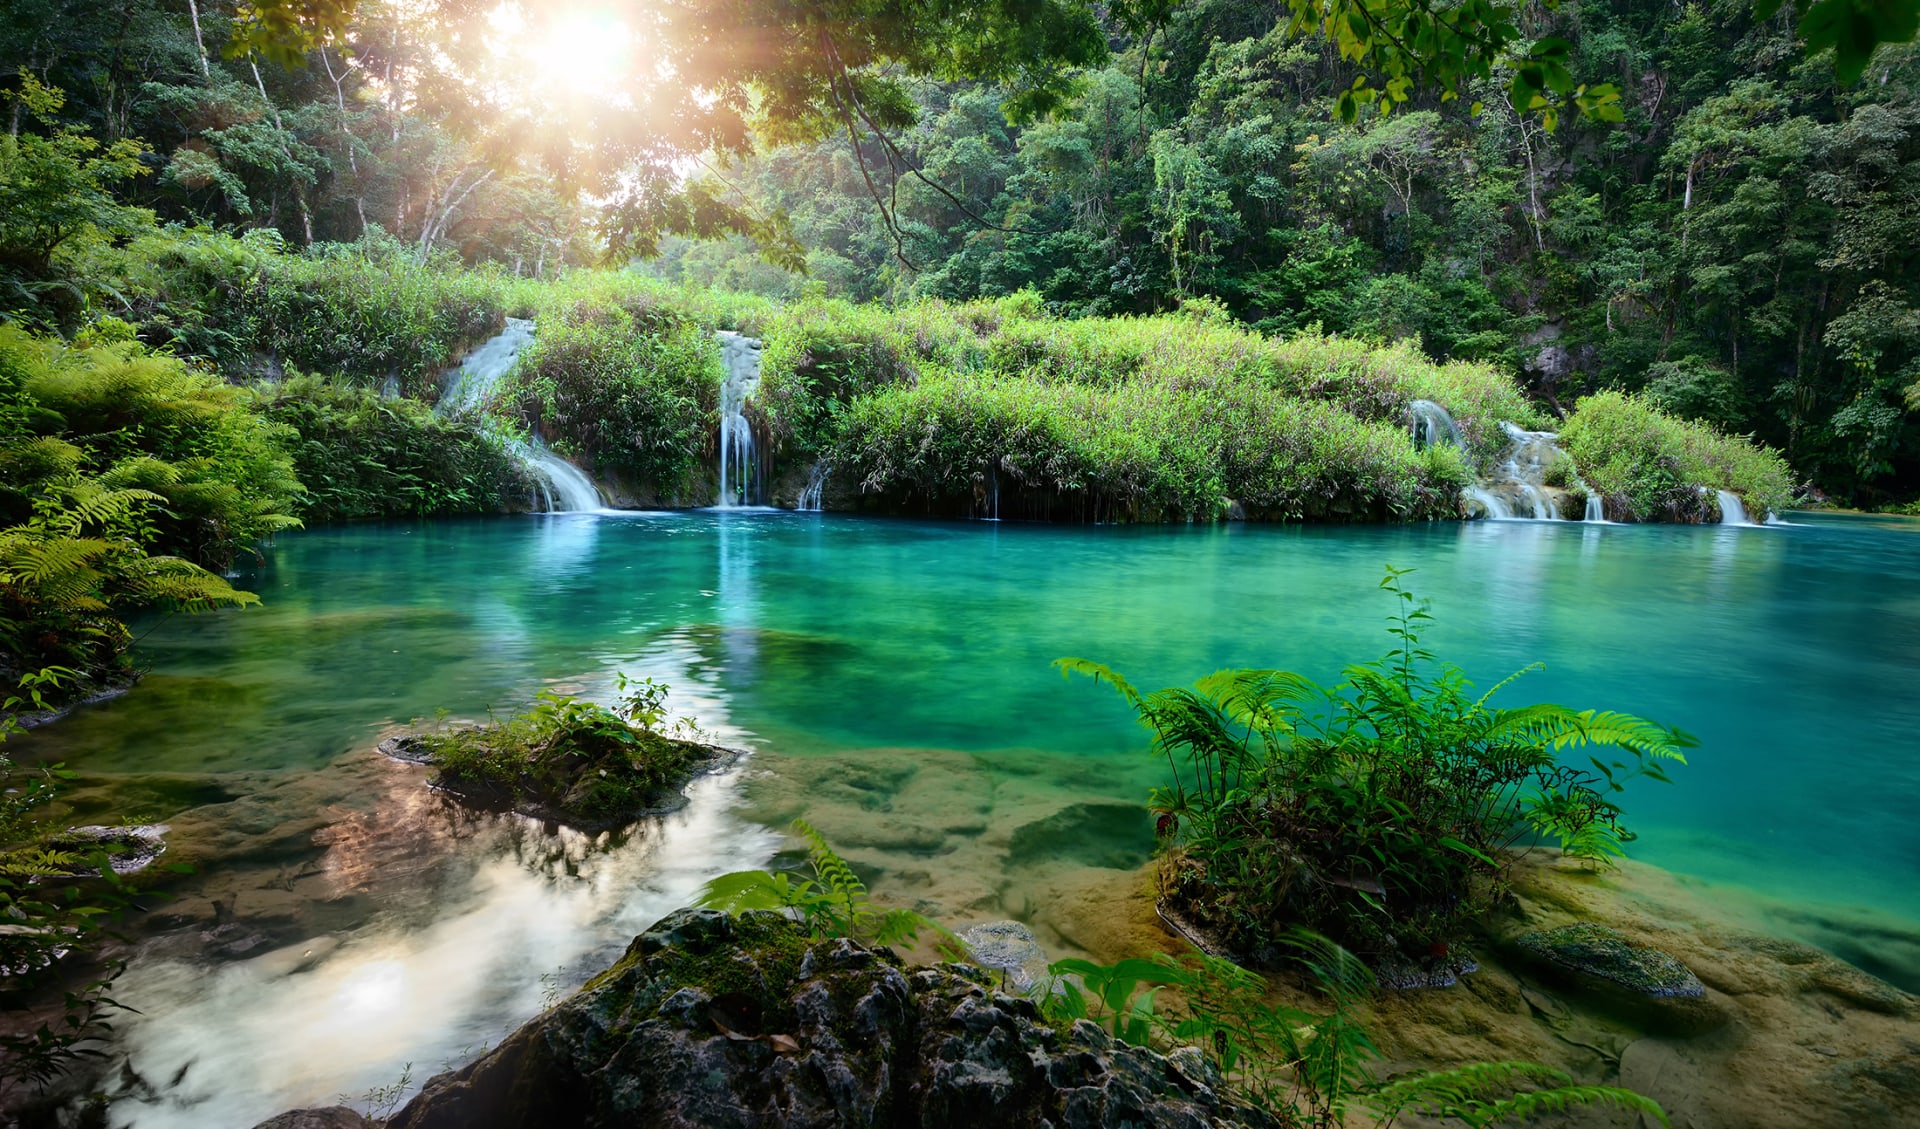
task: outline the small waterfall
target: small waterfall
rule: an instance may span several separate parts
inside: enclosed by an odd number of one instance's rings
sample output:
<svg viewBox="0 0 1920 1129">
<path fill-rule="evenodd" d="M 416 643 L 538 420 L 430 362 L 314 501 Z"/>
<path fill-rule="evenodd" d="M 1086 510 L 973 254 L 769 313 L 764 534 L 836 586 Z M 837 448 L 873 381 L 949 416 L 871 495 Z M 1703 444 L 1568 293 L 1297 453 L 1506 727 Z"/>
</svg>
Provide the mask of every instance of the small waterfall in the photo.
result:
<svg viewBox="0 0 1920 1129">
<path fill-rule="evenodd" d="M 436 405 L 436 414 L 446 416 L 476 410 L 489 398 L 500 380 L 514 365 L 522 348 L 532 339 L 535 324 L 531 319 L 508 318 L 503 331 L 468 354 Z"/>
<path fill-rule="evenodd" d="M 537 436 L 527 448 L 527 465 L 543 480 L 547 512 L 576 512 L 593 511 L 602 508 L 599 494 L 591 479 L 578 467 L 554 454 Z"/>
<path fill-rule="evenodd" d="M 824 460 L 817 460 L 810 469 L 808 480 L 798 497 L 796 507 L 798 511 L 818 512 L 823 509 L 824 486 L 831 471 L 831 465 Z"/>
<path fill-rule="evenodd" d="M 1423 448 L 1436 445 L 1448 446 L 1464 450 L 1464 444 L 1457 426 L 1448 412 L 1440 405 L 1430 400 L 1416 399 L 1409 406 L 1413 437 L 1416 447 Z"/>
<path fill-rule="evenodd" d="M 1749 520 L 1743 504 L 1737 494 L 1724 490 L 1717 490 L 1716 493 L 1720 515 L 1720 523 L 1724 526 L 1751 526 L 1755 524 Z"/>
<path fill-rule="evenodd" d="M 1529 432 L 1508 421 L 1501 424 L 1509 443 L 1499 462 L 1463 492 L 1463 497 L 1490 519 L 1562 520 L 1555 497 L 1546 484 L 1547 472 L 1567 458 L 1557 443 L 1557 432 Z M 1468 453 L 1458 425 L 1441 405 L 1425 399 L 1411 401 L 1407 412 L 1415 447 L 1450 446 Z M 1600 497 L 1577 478 L 1575 483 L 1587 496 L 1584 521 L 1605 523 L 1604 506 Z"/>
<path fill-rule="evenodd" d="M 761 342 L 734 332 L 722 331 L 717 334 L 721 344 L 724 367 L 720 393 L 719 469 L 719 496 L 716 504 L 721 507 L 756 504 L 760 499 L 760 481 L 751 425 L 743 413 L 746 403 L 759 385 Z"/>
</svg>

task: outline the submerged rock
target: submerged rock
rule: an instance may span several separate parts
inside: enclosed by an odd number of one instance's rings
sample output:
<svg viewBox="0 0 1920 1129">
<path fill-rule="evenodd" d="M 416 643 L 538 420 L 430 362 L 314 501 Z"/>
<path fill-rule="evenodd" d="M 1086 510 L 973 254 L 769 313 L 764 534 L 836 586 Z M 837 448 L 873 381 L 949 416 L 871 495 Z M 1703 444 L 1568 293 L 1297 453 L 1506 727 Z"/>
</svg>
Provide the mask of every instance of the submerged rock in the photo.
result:
<svg viewBox="0 0 1920 1129">
<path fill-rule="evenodd" d="M 80 855 L 84 861 L 61 869 L 63 873 L 76 877 L 100 874 L 92 859 L 104 851 L 109 865 L 116 875 L 127 876 L 146 869 L 166 850 L 165 835 L 171 828 L 163 824 L 128 826 L 109 826 L 91 825 L 70 828 L 46 843 L 50 851 Z"/>
<path fill-rule="evenodd" d="M 1007 988 L 1019 994 L 1030 994 L 1037 986 L 1045 983 L 1049 975 L 1049 960 L 1028 926 L 1012 921 L 980 923 L 957 934 L 966 945 L 974 963 L 1002 974 Z"/>
<path fill-rule="evenodd" d="M 478 1061 L 430 1080 L 419 1095 L 388 1122 L 389 1129 L 515 1129 L 538 1126 L 756 1127 L 761 1126 L 1015 1126 L 1278 1129 L 1270 1116 L 1232 1101 L 1198 1053 L 1169 1057 L 1116 1043 L 1085 1021 L 1063 1033 L 1046 1024 L 1031 1001 L 994 992 L 988 975 L 968 965 L 904 968 L 893 954 L 844 939 L 818 941 L 782 914 L 751 913 L 735 920 L 711 911 L 681 910 L 635 939 L 622 959 L 566 1002 L 527 1024 Z"/>
<path fill-rule="evenodd" d="M 1726 1024 L 1729 1016 L 1708 996 L 1705 986 L 1687 966 L 1668 953 L 1634 941 L 1615 929 L 1590 922 L 1525 933 L 1515 940 L 1517 948 L 1543 970 L 1631 1020 L 1675 1034 L 1697 1034 Z"/>
</svg>

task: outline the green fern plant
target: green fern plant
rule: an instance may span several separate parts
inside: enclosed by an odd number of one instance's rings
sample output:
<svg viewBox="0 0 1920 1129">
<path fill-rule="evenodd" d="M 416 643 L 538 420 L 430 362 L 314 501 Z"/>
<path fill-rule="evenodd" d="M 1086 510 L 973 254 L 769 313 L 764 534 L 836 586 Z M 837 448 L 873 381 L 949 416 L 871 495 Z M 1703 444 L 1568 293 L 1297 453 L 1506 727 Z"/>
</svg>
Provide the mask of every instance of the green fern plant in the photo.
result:
<svg viewBox="0 0 1920 1129">
<path fill-rule="evenodd" d="M 1064 658 L 1056 666 L 1111 685 L 1136 712 L 1169 770 L 1168 782 L 1150 796 L 1163 836 L 1163 893 L 1239 948 L 1267 960 L 1275 936 L 1300 923 L 1373 957 L 1443 962 L 1469 921 L 1501 897 L 1514 850 L 1536 840 L 1555 842 L 1566 855 L 1606 866 L 1632 837 L 1623 825 L 1619 795 L 1633 778 L 1668 781 L 1667 765 L 1683 763 L 1693 737 L 1632 715 L 1543 704 L 1503 709 L 1491 700 L 1533 666 L 1481 693 L 1459 668 L 1438 662 L 1421 642 L 1431 611 L 1403 584 L 1404 571 L 1389 569 L 1381 587 L 1393 596 L 1395 649 L 1380 661 L 1346 668 L 1343 682 L 1330 688 L 1294 672 L 1225 669 L 1186 686 L 1144 693 L 1108 666 Z"/>
<path fill-rule="evenodd" d="M 945 943 L 953 940 L 947 930 L 913 910 L 875 906 L 863 881 L 816 829 L 802 819 L 793 824 L 807 843 L 811 877 L 760 870 L 733 872 L 714 879 L 705 886 L 694 904 L 734 914 L 750 909 L 773 909 L 789 912 L 819 937 L 845 937 L 871 945 L 913 944 L 923 930 L 937 933 Z"/>
</svg>

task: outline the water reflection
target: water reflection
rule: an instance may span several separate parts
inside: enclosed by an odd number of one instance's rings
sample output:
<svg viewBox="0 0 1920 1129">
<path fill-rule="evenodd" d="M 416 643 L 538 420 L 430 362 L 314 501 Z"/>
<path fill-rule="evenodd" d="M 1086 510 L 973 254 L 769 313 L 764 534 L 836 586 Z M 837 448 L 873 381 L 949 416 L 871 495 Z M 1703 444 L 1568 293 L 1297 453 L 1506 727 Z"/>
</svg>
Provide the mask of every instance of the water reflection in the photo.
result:
<svg viewBox="0 0 1920 1129">
<path fill-rule="evenodd" d="M 165 1090 L 127 1092 L 113 1105 L 114 1122 L 144 1129 L 248 1125 L 292 1106 L 323 1105 L 395 1082 L 408 1062 L 416 1082 L 475 1053 L 533 1015 L 553 993 L 570 990 L 612 959 L 643 926 L 688 900 L 702 883 L 721 871 L 765 865 L 775 837 L 732 816 L 734 779 L 711 778 L 695 783 L 689 808 L 623 839 L 594 841 L 568 832 L 552 837 L 520 817 L 433 812 L 421 788 L 336 827 L 321 866 L 339 891 L 379 887 L 389 908 L 341 938 L 311 938 L 256 959 L 210 967 L 194 961 L 142 960 L 115 988 L 142 1011 L 121 1023 L 133 1069 Z"/>
</svg>

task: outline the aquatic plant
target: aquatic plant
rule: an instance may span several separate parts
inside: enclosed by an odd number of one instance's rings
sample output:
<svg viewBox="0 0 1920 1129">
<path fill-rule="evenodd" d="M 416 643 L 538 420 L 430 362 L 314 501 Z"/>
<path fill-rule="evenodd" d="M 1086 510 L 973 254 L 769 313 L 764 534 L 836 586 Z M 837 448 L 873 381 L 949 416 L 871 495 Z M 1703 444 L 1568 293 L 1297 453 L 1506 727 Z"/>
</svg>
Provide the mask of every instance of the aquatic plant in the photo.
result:
<svg viewBox="0 0 1920 1129">
<path fill-rule="evenodd" d="M 1399 606 L 1389 628 L 1399 647 L 1380 661 L 1347 667 L 1344 682 L 1328 689 L 1299 674 L 1275 670 L 1224 670 L 1187 687 L 1142 693 L 1109 667 L 1079 659 L 1060 659 L 1059 668 L 1113 685 L 1153 734 L 1153 753 L 1167 761 L 1172 780 L 1152 793 L 1151 806 L 1160 813 L 1163 891 L 1168 901 L 1255 957 L 1272 957 L 1270 940 L 1300 926 L 1320 931 L 1374 959 L 1445 963 L 1468 923 L 1503 896 L 1511 849 L 1532 835 L 1557 841 L 1565 854 L 1604 866 L 1629 837 L 1616 796 L 1635 777 L 1666 781 L 1665 764 L 1682 762 L 1693 737 L 1632 715 L 1543 704 L 1501 709 L 1489 701 L 1531 666 L 1480 694 L 1459 668 L 1438 663 L 1420 642 L 1431 613 L 1401 582 L 1407 571 L 1389 568 L 1382 584 Z M 1586 767 L 1562 763 L 1559 753 L 1587 747 L 1616 750 L 1616 760 L 1590 756 Z"/>
</svg>

